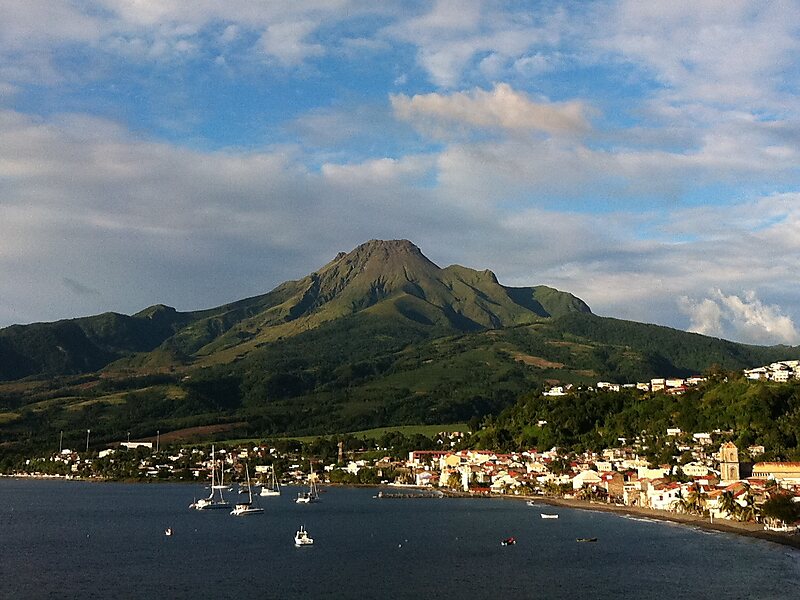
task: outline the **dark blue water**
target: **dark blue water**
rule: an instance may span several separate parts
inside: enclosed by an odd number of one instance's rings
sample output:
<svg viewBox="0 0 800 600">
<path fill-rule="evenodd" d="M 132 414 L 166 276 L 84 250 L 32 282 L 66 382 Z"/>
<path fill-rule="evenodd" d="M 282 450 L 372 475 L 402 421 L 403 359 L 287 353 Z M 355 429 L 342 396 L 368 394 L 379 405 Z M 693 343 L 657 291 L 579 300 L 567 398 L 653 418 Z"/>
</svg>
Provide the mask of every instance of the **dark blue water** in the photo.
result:
<svg viewBox="0 0 800 600">
<path fill-rule="evenodd" d="M 800 598 L 800 552 L 766 542 L 661 523 L 637 521 L 609 514 L 562 509 L 543 509 L 561 514 L 559 520 L 541 520 L 539 510 L 511 500 L 423 500 L 373 499 L 374 489 L 328 489 L 319 505 L 295 505 L 295 490 L 287 489 L 282 497 L 260 499 L 266 514 L 235 518 L 222 511 L 197 511 L 186 508 L 195 496 L 204 495 L 201 486 L 104 484 L 74 482 L 0 480 L 0 598 L 506 598 Z M 314 547 L 294 548 L 293 534 L 304 523 L 315 541 Z M 499 540 L 512 535 L 519 539 L 516 546 L 502 547 Z M 598 543 L 576 543 L 576 537 L 599 537 Z M 175 531 L 171 538 L 163 534 L 168 525 Z"/>
</svg>

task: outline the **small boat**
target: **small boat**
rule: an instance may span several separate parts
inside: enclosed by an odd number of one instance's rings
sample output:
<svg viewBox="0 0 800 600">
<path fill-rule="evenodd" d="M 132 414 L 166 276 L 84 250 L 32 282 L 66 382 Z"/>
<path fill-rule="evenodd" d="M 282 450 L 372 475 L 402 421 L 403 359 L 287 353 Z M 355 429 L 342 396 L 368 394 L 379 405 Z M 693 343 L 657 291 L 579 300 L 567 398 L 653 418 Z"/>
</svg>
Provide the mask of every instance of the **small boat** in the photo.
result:
<svg viewBox="0 0 800 600">
<path fill-rule="evenodd" d="M 592 538 L 576 538 L 576 541 L 579 542 L 597 542 L 597 539 L 599 538 L 594 537 Z"/>
<path fill-rule="evenodd" d="M 169 527 L 164 531 L 165 536 L 171 536 L 173 535 L 173 531 L 171 527 Z"/>
<path fill-rule="evenodd" d="M 540 513 L 541 518 L 544 519 L 558 519 L 560 515 L 556 514 Z"/>
<path fill-rule="evenodd" d="M 309 476 L 309 490 L 306 492 L 299 492 L 296 499 L 296 503 L 314 503 L 319 502 L 319 496 L 316 484 L 316 475 L 312 472 Z"/>
<path fill-rule="evenodd" d="M 535 506 L 535 504 L 534 500 L 528 500 L 526 503 L 527 506 Z"/>
<path fill-rule="evenodd" d="M 296 533 L 294 538 L 295 546 L 300 547 L 300 546 L 313 545 L 314 541 L 313 538 L 309 537 L 308 533 L 302 524 L 299 529 Z"/>
<path fill-rule="evenodd" d="M 259 495 L 266 497 L 275 496 L 281 496 L 281 491 L 280 486 L 275 473 L 274 464 L 271 469 L 271 479 L 269 483 L 263 485 Z"/>
<path fill-rule="evenodd" d="M 504 546 L 515 545 L 516 541 L 515 537 L 510 537 L 501 541 L 501 545 Z"/>
<path fill-rule="evenodd" d="M 214 459 L 214 447 L 212 444 L 211 459 L 211 494 L 206 498 L 200 498 L 188 506 L 197 510 L 222 509 L 230 509 L 230 503 L 225 500 L 223 496 L 223 490 L 228 489 L 223 485 L 217 485 L 215 479 L 216 463 Z M 220 484 L 224 476 L 224 464 L 220 475 Z"/>
<path fill-rule="evenodd" d="M 264 514 L 264 509 L 253 505 L 252 492 L 250 485 L 248 465 L 245 465 L 246 469 L 248 496 L 249 500 L 246 502 L 237 503 L 234 508 L 230 513 L 232 516 L 242 516 L 254 514 Z"/>
</svg>

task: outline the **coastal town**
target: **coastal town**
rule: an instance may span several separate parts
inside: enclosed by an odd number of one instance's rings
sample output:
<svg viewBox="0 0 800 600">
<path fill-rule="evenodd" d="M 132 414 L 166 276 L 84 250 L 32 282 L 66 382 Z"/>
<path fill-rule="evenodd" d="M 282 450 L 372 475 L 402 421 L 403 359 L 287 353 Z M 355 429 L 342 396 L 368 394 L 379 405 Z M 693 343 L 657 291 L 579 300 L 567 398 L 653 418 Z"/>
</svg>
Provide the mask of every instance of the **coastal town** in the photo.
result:
<svg viewBox="0 0 800 600">
<path fill-rule="evenodd" d="M 685 431 L 675 427 L 656 432 L 644 432 L 632 439 L 618 438 L 618 445 L 595 452 L 572 453 L 558 448 L 505 452 L 464 447 L 470 432 L 442 431 L 426 440 L 426 449 L 412 449 L 404 453 L 390 438 L 369 441 L 349 436 L 348 441 L 318 439 L 316 444 L 289 440 L 249 444 L 217 444 L 215 457 L 209 444 L 160 448 L 160 441 L 127 441 L 90 451 L 88 430 L 84 452 L 62 448 L 50 455 L 28 459 L 10 474 L 19 476 L 158 481 L 206 482 L 218 462 L 231 480 L 242 480 L 245 465 L 251 465 L 255 475 L 276 471 L 284 484 L 304 485 L 310 478 L 329 484 L 357 484 L 401 486 L 460 496 L 537 498 L 652 511 L 656 515 L 688 515 L 719 522 L 753 523 L 768 531 L 794 533 L 800 529 L 800 462 L 779 462 L 760 460 L 766 450 L 760 444 L 738 449 L 735 430 Z M 688 388 L 703 383 L 704 377 L 658 379 L 642 384 L 612 384 L 598 381 L 596 390 L 615 391 L 633 386 L 642 391 L 680 394 Z M 800 361 L 783 361 L 743 372 L 747 379 L 786 382 L 798 378 Z M 558 396 L 570 393 L 570 386 L 553 386 L 543 395 Z M 654 462 L 653 443 L 658 445 L 662 462 Z"/>
</svg>

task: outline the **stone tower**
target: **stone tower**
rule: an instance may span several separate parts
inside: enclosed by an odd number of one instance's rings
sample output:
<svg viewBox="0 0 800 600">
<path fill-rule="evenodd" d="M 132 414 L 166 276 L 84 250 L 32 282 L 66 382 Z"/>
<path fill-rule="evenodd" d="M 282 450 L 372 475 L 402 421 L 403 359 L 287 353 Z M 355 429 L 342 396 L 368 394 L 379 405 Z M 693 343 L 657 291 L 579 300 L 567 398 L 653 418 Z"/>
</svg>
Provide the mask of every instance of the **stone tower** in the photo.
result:
<svg viewBox="0 0 800 600">
<path fill-rule="evenodd" d="M 719 454 L 719 461 L 720 477 L 722 481 L 736 481 L 740 479 L 738 452 L 736 445 L 731 442 L 726 442 L 720 447 Z"/>
</svg>

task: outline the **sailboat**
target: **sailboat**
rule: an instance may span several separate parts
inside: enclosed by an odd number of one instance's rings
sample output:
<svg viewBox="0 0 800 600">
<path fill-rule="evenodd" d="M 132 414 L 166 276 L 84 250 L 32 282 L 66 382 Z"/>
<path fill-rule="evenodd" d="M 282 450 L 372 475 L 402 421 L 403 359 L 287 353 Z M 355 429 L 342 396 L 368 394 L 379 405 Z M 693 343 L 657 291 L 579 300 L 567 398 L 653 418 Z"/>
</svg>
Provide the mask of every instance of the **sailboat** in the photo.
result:
<svg viewBox="0 0 800 600">
<path fill-rule="evenodd" d="M 211 494 L 206 498 L 201 498 L 188 506 L 197 510 L 220 509 L 230 509 L 230 503 L 225 500 L 223 496 L 223 490 L 227 488 L 221 484 L 224 473 L 224 467 L 221 468 L 220 480 L 220 484 L 216 484 L 215 476 L 216 464 L 214 457 L 215 449 L 212 444 L 211 459 Z"/>
<path fill-rule="evenodd" d="M 280 496 L 281 494 L 280 484 L 277 480 L 274 464 L 271 469 L 271 481 L 268 483 L 263 485 L 259 495 L 263 496 Z"/>
<path fill-rule="evenodd" d="M 229 513 L 234 516 L 241 516 L 253 514 L 263 514 L 264 509 L 253 505 L 252 489 L 250 485 L 249 472 L 247 465 L 245 463 L 248 495 L 248 503 L 240 502 L 236 504 L 234 509 Z"/>
<path fill-rule="evenodd" d="M 296 503 L 314 503 L 319 502 L 319 497 L 316 485 L 316 476 L 312 471 L 309 476 L 309 490 L 306 492 L 299 492 L 296 499 Z"/>
</svg>

